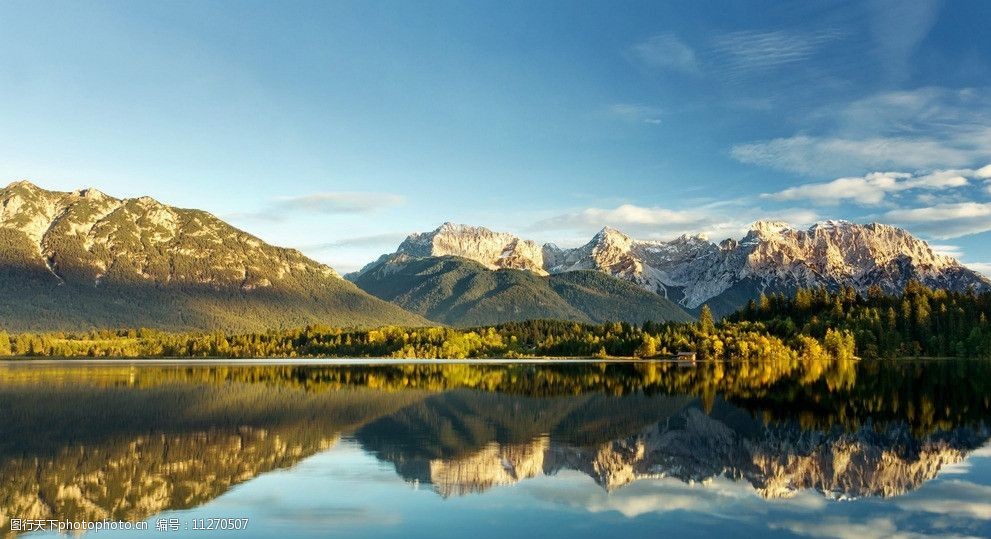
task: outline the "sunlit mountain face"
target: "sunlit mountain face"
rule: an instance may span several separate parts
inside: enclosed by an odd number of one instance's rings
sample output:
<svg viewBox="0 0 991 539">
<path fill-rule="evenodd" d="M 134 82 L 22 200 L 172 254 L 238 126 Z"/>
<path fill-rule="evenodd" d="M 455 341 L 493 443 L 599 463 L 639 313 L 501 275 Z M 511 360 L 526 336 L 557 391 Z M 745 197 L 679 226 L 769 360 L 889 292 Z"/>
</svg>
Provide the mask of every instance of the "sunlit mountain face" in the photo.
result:
<svg viewBox="0 0 991 539">
<path fill-rule="evenodd" d="M 470 503 L 477 518 L 496 518 L 505 506 L 535 496 L 562 511 L 582 511 L 590 531 L 619 514 L 631 526 L 643 519 L 670 518 L 670 510 L 722 512 L 741 500 L 762 511 L 812 511 L 835 517 L 882 518 L 871 514 L 895 503 L 918 504 L 917 496 L 933 491 L 936 503 L 951 503 L 957 488 L 988 489 L 991 363 L 950 361 L 869 363 L 832 361 L 785 364 L 735 362 L 680 365 L 673 363 L 538 365 L 229 366 L 80 366 L 4 365 L 0 369 L 0 525 L 4 534 L 14 534 L 10 519 L 145 520 L 224 507 L 251 514 L 260 530 L 279 530 L 270 513 L 239 498 L 263 488 L 267 493 L 295 492 L 293 485 L 315 489 L 306 504 L 329 515 L 350 489 L 386 488 L 388 499 L 374 501 L 375 511 L 388 507 L 397 518 L 424 505 L 442 513 Z M 988 531 L 987 516 L 979 511 L 956 524 Z M 897 526 L 921 526 L 901 511 Z M 659 493 L 678 491 L 667 506 Z"/>
</svg>

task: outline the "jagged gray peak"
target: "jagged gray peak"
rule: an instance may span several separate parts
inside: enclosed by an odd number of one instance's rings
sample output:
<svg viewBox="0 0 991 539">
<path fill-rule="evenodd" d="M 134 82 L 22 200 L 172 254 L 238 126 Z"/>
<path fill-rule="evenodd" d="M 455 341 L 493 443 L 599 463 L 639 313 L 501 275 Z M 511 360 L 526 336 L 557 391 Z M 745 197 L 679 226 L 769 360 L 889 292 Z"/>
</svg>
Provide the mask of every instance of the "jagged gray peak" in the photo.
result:
<svg viewBox="0 0 991 539">
<path fill-rule="evenodd" d="M 891 294 L 901 291 L 909 280 L 916 279 L 931 287 L 962 291 L 971 286 L 979 290 L 991 289 L 988 279 L 960 264 L 956 259 L 935 252 L 926 242 L 899 228 L 878 223 L 858 224 L 845 221 L 825 221 L 801 230 L 780 221 L 756 221 L 742 239 L 727 238 L 717 243 L 702 235 L 684 235 L 670 241 L 638 240 L 607 226 L 584 245 L 574 248 L 561 248 L 551 242 L 538 249 L 534 242 L 482 228 L 447 223 L 433 232 L 411 235 L 394 254 L 384 256 L 361 272 L 389 261 L 401 261 L 403 257 L 458 256 L 480 262 L 490 268 L 515 267 L 542 274 L 594 269 L 631 282 L 694 310 L 706 302 L 719 312 L 730 312 L 763 291 L 792 291 L 797 288 L 852 286 L 863 293 L 875 284 Z"/>
</svg>

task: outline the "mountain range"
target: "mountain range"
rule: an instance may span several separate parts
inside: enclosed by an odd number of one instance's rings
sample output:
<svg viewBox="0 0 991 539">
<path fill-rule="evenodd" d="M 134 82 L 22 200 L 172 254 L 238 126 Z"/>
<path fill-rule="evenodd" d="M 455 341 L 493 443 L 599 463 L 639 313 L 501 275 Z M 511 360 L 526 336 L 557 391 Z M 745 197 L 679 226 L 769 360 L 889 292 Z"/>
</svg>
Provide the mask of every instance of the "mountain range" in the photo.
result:
<svg viewBox="0 0 991 539">
<path fill-rule="evenodd" d="M 430 232 L 411 235 L 394 251 L 346 277 L 377 296 L 381 281 L 415 259 L 455 256 L 474 261 L 491 270 L 523 270 L 539 276 L 555 276 L 577 271 L 593 270 L 624 280 L 670 300 L 688 311 L 696 311 L 705 303 L 718 315 L 729 314 L 763 293 L 791 293 L 800 288 L 851 286 L 864 294 L 874 285 L 889 293 L 899 293 L 910 280 L 917 280 L 930 287 L 962 291 L 972 287 L 978 291 L 991 290 L 991 281 L 951 257 L 935 252 L 930 245 L 899 228 L 877 223 L 859 224 L 843 221 L 826 221 L 801 230 L 776 221 L 757 221 L 742 239 L 726 239 L 716 244 L 703 235 L 684 235 L 670 241 L 636 240 L 615 229 L 606 227 L 584 245 L 568 249 L 550 243 L 543 245 L 506 233 L 494 232 L 485 228 L 447 223 Z M 404 298 L 412 293 L 391 289 L 389 295 Z"/>
<path fill-rule="evenodd" d="M 885 225 L 829 221 L 801 231 L 778 222 L 758 221 L 742 239 L 715 243 L 702 236 L 683 236 L 670 241 L 636 240 L 615 229 L 605 228 L 583 246 L 562 248 L 479 227 L 447 223 L 430 232 L 410 235 L 396 250 L 344 278 L 328 266 L 312 260 L 295 250 L 272 246 L 204 211 L 171 207 L 150 198 L 119 199 L 89 188 L 71 192 L 49 191 L 22 180 L 0 190 L 0 327 L 10 330 L 85 330 L 110 327 L 148 327 L 162 329 L 252 331 L 317 324 L 346 327 L 443 324 L 469 326 L 539 318 L 592 322 L 686 321 L 706 303 L 717 316 L 730 313 L 766 292 L 790 293 L 799 288 L 852 286 L 864 294 L 872 285 L 896 294 L 913 278 L 933 288 L 991 290 L 990 281 L 901 229 Z"/>
<path fill-rule="evenodd" d="M 0 325 L 7 330 L 76 330 L 110 327 L 146 327 L 168 329 L 220 329 L 254 331 L 319 323 L 338 326 L 425 325 L 430 322 L 395 305 L 369 295 L 339 276 L 332 268 L 309 259 L 296 250 L 273 247 L 203 211 L 170 207 L 150 198 L 118 199 L 91 188 L 67 193 L 44 190 L 28 182 L 16 182 L 0 190 Z"/>
</svg>

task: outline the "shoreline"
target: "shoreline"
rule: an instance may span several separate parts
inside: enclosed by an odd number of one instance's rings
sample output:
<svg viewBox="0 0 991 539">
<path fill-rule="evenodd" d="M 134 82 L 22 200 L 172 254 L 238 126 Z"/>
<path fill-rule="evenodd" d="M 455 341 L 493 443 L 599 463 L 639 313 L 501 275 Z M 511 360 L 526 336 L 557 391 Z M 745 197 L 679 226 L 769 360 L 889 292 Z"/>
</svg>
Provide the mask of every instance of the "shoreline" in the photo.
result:
<svg viewBox="0 0 991 539">
<path fill-rule="evenodd" d="M 618 364 L 647 363 L 693 363 L 689 361 L 667 358 L 644 359 L 640 358 L 595 358 L 573 357 L 511 358 L 426 359 L 378 358 L 173 358 L 76 358 L 72 357 L 56 358 L 49 357 L 41 358 L 24 357 L 0 359 L 0 366 L 29 365 L 56 365 L 73 364 L 98 366 L 121 365 L 147 366 L 158 365 L 178 366 L 217 365 L 239 365 L 326 366 L 399 365 L 405 364 L 444 365 L 448 364 L 495 365 L 526 364 L 554 364 L 558 363 L 583 364 L 613 363 Z"/>
<path fill-rule="evenodd" d="M 0 367 L 59 366 L 130 366 L 135 367 L 154 366 L 349 366 L 430 365 L 501 365 L 598 364 L 674 364 L 682 366 L 694 366 L 707 363 L 732 363 L 734 360 L 688 360 L 673 358 L 653 358 L 649 359 L 628 357 L 599 358 L 581 357 L 500 358 L 436 359 L 367 358 L 159 358 L 86 358 L 70 357 L 54 358 L 8 357 L 0 360 Z M 864 361 L 886 362 L 893 361 L 987 361 L 979 358 L 933 357 L 906 357 L 900 358 L 869 360 L 855 358 L 857 362 Z"/>
</svg>

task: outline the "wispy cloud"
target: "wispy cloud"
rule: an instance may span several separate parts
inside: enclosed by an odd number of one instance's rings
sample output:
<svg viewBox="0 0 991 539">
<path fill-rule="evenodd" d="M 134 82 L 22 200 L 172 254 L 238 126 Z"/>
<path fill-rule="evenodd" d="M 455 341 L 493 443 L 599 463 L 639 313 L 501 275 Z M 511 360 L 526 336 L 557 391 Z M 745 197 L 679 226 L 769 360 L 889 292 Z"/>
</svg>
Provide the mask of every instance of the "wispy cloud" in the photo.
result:
<svg viewBox="0 0 991 539">
<path fill-rule="evenodd" d="M 809 125 L 803 127 L 802 134 L 734 145 L 730 151 L 731 156 L 741 162 L 815 176 L 848 174 L 859 171 L 897 168 L 930 169 L 986 163 L 991 156 L 991 93 L 983 89 L 952 89 L 928 87 L 909 91 L 883 92 L 839 107 L 831 106 L 809 114 Z"/>
<path fill-rule="evenodd" d="M 612 116 L 626 120 L 636 122 L 640 122 L 654 125 L 658 125 L 662 123 L 662 112 L 660 108 L 645 105 L 633 104 L 627 104 L 614 104 L 609 107 L 609 111 Z"/>
<path fill-rule="evenodd" d="M 709 40 L 697 50 L 689 46 L 678 36 L 672 33 L 660 33 L 633 45 L 629 50 L 629 56 L 638 64 L 649 69 L 695 73 L 723 81 L 738 79 L 751 75 L 762 75 L 771 70 L 803 62 L 813 57 L 830 42 L 843 37 L 839 32 L 828 30 L 799 32 L 775 30 L 771 31 L 740 31 L 723 34 Z"/>
<path fill-rule="evenodd" d="M 909 74 L 910 59 L 918 45 L 928 34 L 936 21 L 941 2 L 937 0 L 915 0 L 906 2 L 901 0 L 874 0 L 870 3 L 871 13 L 871 32 L 875 46 L 873 51 L 881 66 L 895 79 L 901 79 Z"/>
<path fill-rule="evenodd" d="M 698 68 L 695 51 L 675 35 L 671 33 L 662 33 L 651 37 L 634 45 L 630 49 L 631 56 L 640 64 L 649 68 L 687 72 L 695 72 Z"/>
<path fill-rule="evenodd" d="M 826 182 L 804 184 L 786 189 L 776 193 L 763 194 L 762 198 L 781 201 L 809 200 L 819 204 L 836 205 L 842 202 L 849 202 L 862 205 L 878 205 L 886 202 L 888 194 L 913 190 L 939 191 L 969 186 L 969 178 L 977 178 L 978 171 L 968 169 L 949 169 L 917 174 L 898 172 L 874 172 L 861 177 L 845 177 Z"/>
<path fill-rule="evenodd" d="M 844 170 L 897 167 L 924 168 L 945 166 L 952 163 L 967 163 L 991 157 L 991 128 L 981 136 L 986 137 L 960 141 L 922 137 L 911 138 L 901 137 L 877 137 L 862 139 L 828 137 L 796 136 L 734 146 L 731 150 L 731 156 L 742 162 L 811 175 L 835 174 Z"/>
<path fill-rule="evenodd" d="M 343 192 L 325 192 L 289 197 L 280 197 L 272 200 L 268 206 L 258 211 L 232 214 L 227 217 L 252 220 L 276 222 L 284 221 L 298 214 L 317 214 L 330 215 L 370 213 L 380 209 L 402 205 L 406 200 L 404 196 L 391 193 L 345 191 Z"/>
<path fill-rule="evenodd" d="M 929 207 L 891 210 L 883 215 L 888 222 L 910 226 L 913 230 L 921 232 L 940 239 L 945 239 L 991 231 L 991 203 L 983 202 L 966 202 L 962 203 L 941 204 Z"/>
<path fill-rule="evenodd" d="M 950 135 L 960 131 L 976 132 L 987 126 L 991 101 L 987 88 L 964 88 L 956 89 L 934 86 L 928 86 L 913 89 L 881 92 L 852 101 L 844 106 L 823 108 L 812 115 L 812 119 L 843 134 L 850 136 L 865 132 L 878 133 L 886 136 L 927 134 Z"/>
<path fill-rule="evenodd" d="M 344 248 L 395 247 L 406 238 L 408 234 L 404 233 L 383 233 L 378 234 L 359 236 L 340 239 L 326 242 L 311 244 L 299 245 L 295 248 L 305 252 L 317 252 L 334 250 Z"/>
<path fill-rule="evenodd" d="M 740 31 L 726 34 L 715 38 L 712 50 L 718 57 L 723 58 L 724 69 L 731 73 L 759 71 L 777 68 L 809 59 L 825 44 L 840 37 L 838 33 L 825 31 L 808 33 L 777 31 Z"/>
<path fill-rule="evenodd" d="M 405 202 L 405 196 L 389 193 L 363 192 L 351 191 L 353 192 L 324 192 L 292 197 L 283 197 L 276 199 L 276 206 L 289 210 L 297 210 L 318 213 L 365 213 L 382 208 L 400 205 Z"/>
</svg>

